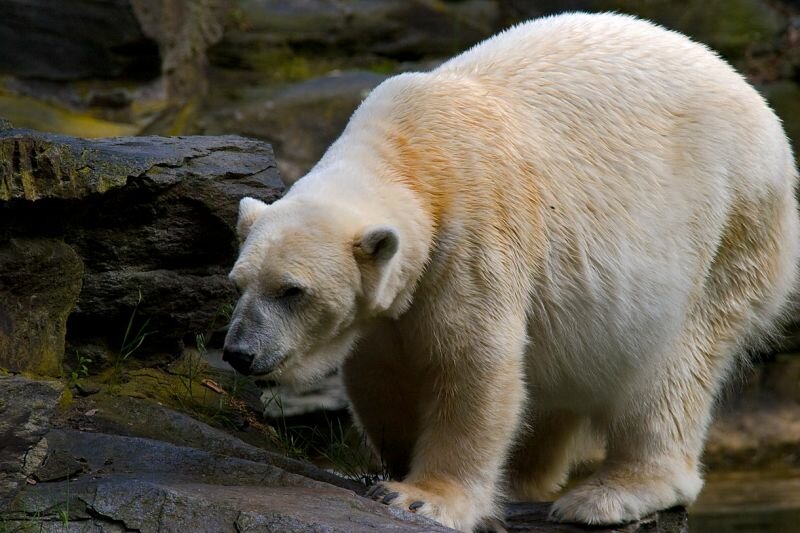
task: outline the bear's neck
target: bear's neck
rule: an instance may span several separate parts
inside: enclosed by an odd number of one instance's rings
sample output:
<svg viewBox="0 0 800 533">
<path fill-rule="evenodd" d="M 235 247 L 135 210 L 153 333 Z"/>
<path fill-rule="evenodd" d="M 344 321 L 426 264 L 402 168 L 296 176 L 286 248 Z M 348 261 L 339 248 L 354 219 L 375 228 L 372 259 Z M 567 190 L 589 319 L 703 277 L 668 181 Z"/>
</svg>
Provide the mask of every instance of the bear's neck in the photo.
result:
<svg viewBox="0 0 800 533">
<path fill-rule="evenodd" d="M 389 225 L 397 229 L 400 235 L 400 244 L 398 256 L 392 263 L 386 279 L 386 293 L 394 295 L 391 301 L 381 302 L 375 311 L 381 315 L 395 318 L 400 316 L 411 304 L 415 290 L 422 276 L 430 256 L 436 228 L 436 221 L 424 196 L 396 177 L 393 169 L 369 143 L 355 142 L 350 138 L 345 150 L 339 149 L 345 139 L 341 138 L 328 151 L 321 161 L 304 177 L 294 184 L 290 192 L 293 196 L 308 195 L 354 209 L 360 222 L 366 226 L 375 225 Z"/>
</svg>

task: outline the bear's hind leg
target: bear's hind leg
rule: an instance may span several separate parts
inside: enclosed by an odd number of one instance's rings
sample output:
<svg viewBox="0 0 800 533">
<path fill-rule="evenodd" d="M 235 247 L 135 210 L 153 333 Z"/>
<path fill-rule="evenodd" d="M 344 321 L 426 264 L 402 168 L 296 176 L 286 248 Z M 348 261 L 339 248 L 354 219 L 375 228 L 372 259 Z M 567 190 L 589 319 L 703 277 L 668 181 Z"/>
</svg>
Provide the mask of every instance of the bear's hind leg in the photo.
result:
<svg viewBox="0 0 800 533">
<path fill-rule="evenodd" d="M 624 408 L 609 415 L 607 439 L 607 457 L 598 471 L 562 496 L 552 505 L 551 518 L 559 521 L 601 525 L 619 524 L 640 519 L 656 511 L 679 505 L 688 505 L 695 499 L 703 484 L 699 468 L 699 459 L 709 419 L 710 408 L 713 400 L 712 379 L 691 371 L 686 363 L 680 362 L 662 369 L 650 391 L 641 390 Z"/>
<path fill-rule="evenodd" d="M 783 203 L 754 206 L 737 206 L 730 215 L 727 227 L 704 282 L 703 290 L 685 320 L 683 331 L 672 347 L 669 357 L 662 359 L 624 404 L 616 406 L 605 418 L 608 434 L 607 458 L 600 471 L 556 501 L 552 509 L 552 517 L 563 521 L 596 524 L 613 524 L 636 520 L 655 511 L 692 502 L 702 487 L 699 462 L 715 397 L 744 343 L 768 330 L 781 314 L 795 283 L 796 273 L 798 225 L 794 195 L 790 194 L 771 197 Z"/>
</svg>

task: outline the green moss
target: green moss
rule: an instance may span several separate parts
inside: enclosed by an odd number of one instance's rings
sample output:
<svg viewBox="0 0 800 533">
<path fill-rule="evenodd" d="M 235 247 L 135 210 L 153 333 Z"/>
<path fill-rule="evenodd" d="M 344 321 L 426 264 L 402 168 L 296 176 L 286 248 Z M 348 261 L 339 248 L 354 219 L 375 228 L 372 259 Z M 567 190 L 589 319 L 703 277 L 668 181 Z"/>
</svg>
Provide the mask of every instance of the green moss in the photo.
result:
<svg viewBox="0 0 800 533">
<path fill-rule="evenodd" d="M 69 388 L 65 388 L 63 393 L 59 401 L 59 407 L 62 411 L 66 409 L 72 404 L 74 400 L 74 396 Z"/>
<path fill-rule="evenodd" d="M 388 75 L 392 74 L 397 70 L 398 62 L 393 60 L 387 59 L 377 59 L 372 64 L 367 65 L 366 69 L 373 72 L 381 74 Z"/>
<path fill-rule="evenodd" d="M 671 0 L 596 0 L 591 3 L 590 10 L 603 11 L 612 10 L 635 15 L 652 20 L 684 33 L 722 53 L 727 58 L 734 61 L 743 57 L 752 45 L 775 38 L 783 29 L 783 23 L 779 14 L 766 3 L 758 0 L 686 0 L 678 2 Z"/>
<path fill-rule="evenodd" d="M 31 98 L 22 96 L 0 95 L 0 114 L 12 122 L 16 127 L 33 129 L 87 138 L 136 135 L 140 129 L 138 125 L 112 122 L 100 119 L 88 114 L 84 114 Z"/>
</svg>

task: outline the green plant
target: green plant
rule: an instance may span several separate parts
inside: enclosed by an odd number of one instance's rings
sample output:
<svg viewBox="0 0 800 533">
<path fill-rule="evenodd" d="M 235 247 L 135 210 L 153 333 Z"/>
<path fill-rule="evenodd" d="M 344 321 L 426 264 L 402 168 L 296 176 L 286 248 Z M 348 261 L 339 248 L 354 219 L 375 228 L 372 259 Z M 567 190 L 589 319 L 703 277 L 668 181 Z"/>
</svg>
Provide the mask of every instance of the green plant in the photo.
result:
<svg viewBox="0 0 800 533">
<path fill-rule="evenodd" d="M 327 424 L 327 433 L 319 428 L 314 428 L 321 438 L 312 439 L 312 442 L 324 442 L 323 446 L 315 445 L 313 449 L 315 453 L 328 460 L 335 468 L 339 472 L 346 477 L 362 483 L 368 487 L 383 479 L 388 479 L 388 469 L 381 455 L 379 459 L 379 463 L 376 468 L 371 450 L 365 434 L 353 426 L 345 426 L 339 418 L 332 421 L 326 418 Z"/>
<path fill-rule="evenodd" d="M 141 346 L 146 338 L 155 332 L 147 331 L 150 320 L 146 319 L 138 328 L 134 329 L 136 318 L 142 299 L 141 291 L 138 291 L 138 297 L 127 323 L 118 355 L 115 361 L 115 372 L 118 377 L 122 374 L 122 364 L 129 359 Z"/>
<path fill-rule="evenodd" d="M 368 487 L 380 480 L 388 478 L 388 468 L 381 454 L 376 458 L 364 434 L 354 426 L 344 424 L 340 418 L 331 419 L 326 415 L 323 425 L 308 426 L 304 425 L 289 425 L 280 397 L 274 389 L 269 389 L 270 395 L 265 407 L 272 403 L 276 405 L 280 413 L 277 423 L 278 444 L 284 454 L 295 459 L 312 460 L 316 459 L 327 463 L 342 476 L 359 482 Z"/>
<path fill-rule="evenodd" d="M 235 308 L 235 303 L 230 303 L 222 305 L 217 314 L 217 315 L 224 319 L 226 324 L 229 323 L 233 315 L 233 312 Z M 216 322 L 216 316 L 215 319 Z"/>
<path fill-rule="evenodd" d="M 44 520 L 42 520 L 41 513 L 37 512 L 38 513 L 29 514 L 22 520 L 13 520 L 18 523 L 13 526 L 9 524 L 5 518 L 0 517 L 0 533 L 40 533 L 44 531 Z"/>
<path fill-rule="evenodd" d="M 69 526 L 69 513 L 68 509 L 60 509 L 57 514 L 58 518 L 61 522 L 65 530 L 67 530 Z"/>
<path fill-rule="evenodd" d="M 75 369 L 72 370 L 68 376 L 69 384 L 74 384 L 78 379 L 86 377 L 89 375 L 89 364 L 92 363 L 92 359 L 88 357 L 83 356 L 80 352 L 76 351 L 75 353 L 76 361 Z"/>
<path fill-rule="evenodd" d="M 140 348 L 146 337 L 153 333 L 145 330 L 149 324 L 149 318 L 144 321 L 133 335 L 133 327 L 139 307 L 142 301 L 142 294 L 139 290 L 137 300 L 128 321 L 121 345 L 120 356 L 123 361 L 127 360 L 134 353 Z"/>
</svg>

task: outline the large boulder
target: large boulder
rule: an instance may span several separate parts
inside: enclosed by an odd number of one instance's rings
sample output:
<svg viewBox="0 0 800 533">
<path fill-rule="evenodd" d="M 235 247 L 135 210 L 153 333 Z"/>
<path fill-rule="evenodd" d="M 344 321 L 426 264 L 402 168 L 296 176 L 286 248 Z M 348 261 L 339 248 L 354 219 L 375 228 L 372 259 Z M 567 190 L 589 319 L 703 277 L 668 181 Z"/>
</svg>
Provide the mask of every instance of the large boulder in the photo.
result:
<svg viewBox="0 0 800 533">
<path fill-rule="evenodd" d="M 49 423 L 60 396 L 60 387 L 17 377 L 0 377 L 0 437 L 5 445 L 0 451 L 0 522 L 11 531 L 34 529 L 38 531 L 261 531 L 330 532 L 405 531 L 446 532 L 452 531 L 420 516 L 364 498 L 365 486 L 307 464 L 255 448 L 186 416 L 143 401 L 130 399 L 125 405 L 89 404 L 79 400 Z M 548 504 L 515 503 L 506 507 L 508 531 L 557 531 L 577 533 L 587 528 L 547 523 Z M 686 513 L 674 509 L 619 528 L 592 528 L 596 533 L 610 531 L 676 533 L 686 532 Z M 131 408 L 130 420 L 145 416 L 151 428 L 137 421 L 131 430 L 103 419 L 104 411 Z M 151 432 L 164 428 L 147 439 L 135 435 L 140 431 Z"/>
<path fill-rule="evenodd" d="M 84 136 L 118 135 L 156 128 L 170 131 L 185 119 L 186 106 L 204 93 L 207 86 L 206 49 L 221 38 L 230 0 L 134 0 L 50 2 L 46 0 L 9 0 L 0 3 L 0 75 L 7 76 L 0 80 L 0 113 L 10 117 L 17 125 Z"/>
<path fill-rule="evenodd" d="M 651 0 L 644 2 L 637 0 L 542 0 L 535 2 L 523 0 L 502 0 L 507 6 L 508 13 L 514 18 L 521 19 L 569 11 L 605 12 L 612 11 L 626 13 L 651 20 L 688 35 L 720 52 L 727 58 L 736 62 L 746 59 L 749 54 L 770 45 L 786 30 L 788 19 L 778 3 L 761 0 L 686 0 L 679 2 L 672 0 Z"/>
<path fill-rule="evenodd" d="M 226 311 L 237 297 L 226 275 L 237 254 L 238 242 L 235 231 L 239 198 L 250 195 L 271 203 L 282 193 L 282 186 L 269 145 L 236 136 L 167 138 L 149 137 L 87 140 L 6 128 L 0 132 L 0 259 L 6 266 L 0 275 L 0 299 L 3 303 L 0 342 L 9 324 L 30 329 L 52 317 L 52 323 L 37 336 L 16 337 L 16 354 L 33 353 L 43 345 L 39 340 L 46 337 L 53 347 L 63 346 L 63 318 L 75 305 L 67 323 L 67 342 L 80 351 L 84 345 L 101 345 L 118 352 L 124 343 L 130 348 L 138 344 L 137 335 L 149 334 L 140 349 L 163 349 L 177 353 L 183 339 L 225 325 Z M 19 369 L 23 356 L 0 350 L 0 367 Z M 37 358 L 31 358 L 24 369 L 38 371 Z M 49 361 L 46 373 L 53 373 L 58 366 Z M 47 349 L 48 357 L 59 350 Z"/>
<path fill-rule="evenodd" d="M 501 2 L 489 0 L 445 1 L 437 0 L 360 0 L 344 2 L 337 0 L 238 0 L 235 4 L 235 11 L 222 40 L 215 51 L 230 62 L 251 67 L 254 62 L 252 58 L 267 49 L 281 46 L 324 53 L 331 49 L 343 54 L 368 53 L 396 59 L 414 59 L 451 55 L 488 36 L 502 26 Z"/>
<path fill-rule="evenodd" d="M 28 370 L 43 375 L 60 376 L 62 371 L 62 361 L 64 353 L 67 317 L 76 305 L 83 275 L 83 264 L 73 249 L 62 242 L 52 239 L 12 239 L 0 248 L 0 352 L 0 367 L 13 372 Z"/>
<path fill-rule="evenodd" d="M 62 531 L 66 522 L 70 531 L 310 531 L 351 532 L 360 531 L 421 531 L 439 532 L 452 531 L 411 513 L 393 509 L 361 496 L 367 487 L 306 464 L 255 448 L 190 418 L 143 401 L 131 405 L 154 428 L 162 427 L 161 438 L 182 440 L 181 434 L 192 441 L 193 446 L 179 445 L 161 440 L 99 432 L 115 429 L 103 423 L 86 432 L 69 427 L 72 417 L 54 427 L 49 421 L 59 399 L 59 387 L 18 377 L 0 377 L 0 462 L 0 523 L 11 530 L 33 527 L 41 531 Z M 101 417 L 107 405 L 90 409 L 85 418 Z"/>
<path fill-rule="evenodd" d="M 282 177 L 289 182 L 293 182 L 307 172 L 342 131 L 354 111 L 371 90 L 385 79 L 385 75 L 361 71 L 353 71 L 328 75 L 276 89 L 255 89 L 243 92 L 237 102 L 214 112 L 200 122 L 200 131 L 206 134 L 215 134 L 234 131 L 269 142 L 275 149 Z"/>
<path fill-rule="evenodd" d="M 23 377 L 0 375 L 0 454 L 0 510 L 5 509 L 15 494 L 25 483 L 27 478 L 41 465 L 45 458 L 45 451 L 38 445 L 46 432 L 50 429 L 50 420 L 55 413 L 63 392 L 63 385 L 57 382 L 45 381 L 34 381 Z"/>
</svg>

